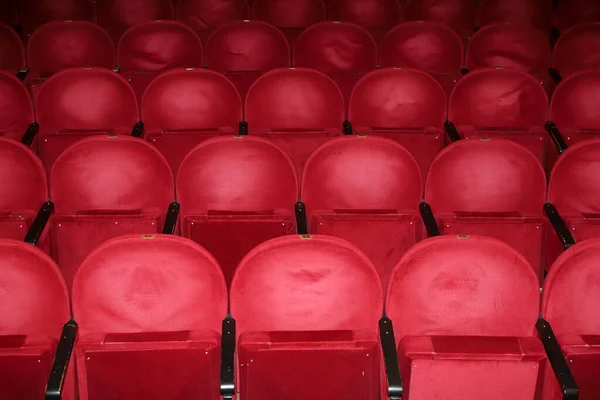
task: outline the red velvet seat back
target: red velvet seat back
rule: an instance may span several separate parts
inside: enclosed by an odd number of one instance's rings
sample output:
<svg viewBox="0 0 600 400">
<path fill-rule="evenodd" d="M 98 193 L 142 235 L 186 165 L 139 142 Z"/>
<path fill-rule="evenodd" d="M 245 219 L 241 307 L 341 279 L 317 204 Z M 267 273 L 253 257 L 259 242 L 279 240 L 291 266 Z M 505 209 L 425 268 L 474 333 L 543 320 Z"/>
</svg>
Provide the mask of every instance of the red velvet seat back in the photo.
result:
<svg viewBox="0 0 600 400">
<path fill-rule="evenodd" d="M 15 26 L 19 24 L 18 19 L 17 6 L 15 1 L 11 0 L 7 0 L 0 3 L 0 21 L 10 26 Z"/>
<path fill-rule="evenodd" d="M 191 68 L 201 68 L 204 64 L 203 48 L 199 39 L 191 29 L 180 22 L 170 21 L 151 21 L 134 26 L 125 32 L 118 43 L 117 55 L 120 71 L 131 83 L 136 93 L 138 100 L 142 97 L 145 89 L 154 77 L 167 70 L 180 67 Z"/>
<path fill-rule="evenodd" d="M 50 192 L 56 208 L 53 224 L 53 252 L 68 282 L 71 282 L 79 264 L 90 251 L 105 240 L 119 235 L 138 233 L 155 233 L 161 230 L 167 208 L 174 197 L 174 188 L 172 174 L 164 157 L 153 147 L 143 140 L 125 136 L 97 136 L 79 141 L 63 152 L 54 165 L 50 175 Z"/>
<path fill-rule="evenodd" d="M 269 239 L 294 232 L 293 210 L 298 194 L 298 186 L 295 169 L 289 157 L 280 149 L 265 139 L 248 137 L 222 137 L 209 140 L 192 150 L 182 163 L 177 179 L 177 198 L 181 205 L 181 216 L 183 235 L 192 239 L 204 246 L 217 258 L 229 283 L 237 266 L 243 257 L 256 246 Z"/>
<path fill-rule="evenodd" d="M 204 43 L 212 31 L 229 22 L 241 20 L 247 20 L 249 17 L 249 7 L 246 0 L 180 0 L 177 6 L 177 20 L 182 22 L 193 29 L 197 33 Z"/>
<path fill-rule="evenodd" d="M 429 21 L 441 23 L 453 29 L 466 42 L 473 33 L 475 12 L 475 3 L 471 0 L 409 0 L 404 7 L 404 16 L 407 21 Z"/>
<path fill-rule="evenodd" d="M 26 64 L 24 48 L 20 38 L 16 31 L 7 25 L 0 23 L 0 69 L 8 72 L 12 74 L 15 74 L 25 67 Z"/>
<path fill-rule="evenodd" d="M 221 135 L 231 135 L 238 130 L 238 125 L 242 118 L 242 102 L 236 88 L 222 75 L 214 71 L 203 69 L 175 69 L 162 74 L 153 80 L 146 91 L 141 103 L 142 117 L 145 123 L 145 138 L 158 148 L 167 159 L 173 172 L 176 173 L 182 160 L 193 147 L 209 137 Z"/>
<path fill-rule="evenodd" d="M 554 14 L 555 18 L 554 24 L 562 33 L 572 26 L 573 26 L 583 22 L 600 22 L 600 3 L 594 0 L 574 0 L 572 1 L 559 3 Z"/>
<path fill-rule="evenodd" d="M 327 7 L 328 20 L 353 22 L 354 23 L 364 27 L 374 36 L 377 41 L 381 40 L 387 31 L 400 22 L 401 18 L 401 9 L 399 3 L 395 0 L 329 0 Z"/>
<path fill-rule="evenodd" d="M 572 27 L 562 34 L 557 41 L 554 48 L 553 55 L 552 66 L 558 70 L 563 78 L 569 77 L 577 72 L 589 69 L 596 69 L 600 68 L 600 23 L 583 23 Z"/>
<path fill-rule="evenodd" d="M 505 22 L 526 24 L 544 31 L 547 36 L 552 25 L 553 11 L 552 1 L 548 0 L 482 0 L 479 5 L 477 15 L 477 26 L 482 27 L 491 24 Z"/>
<path fill-rule="evenodd" d="M 236 86 L 243 99 L 248 89 L 256 79 L 266 71 L 290 65 L 290 50 L 285 36 L 275 27 L 265 22 L 264 21 L 235 21 L 222 26 L 213 32 L 206 43 L 206 64 L 208 68 L 213 69 L 225 74 Z"/>
<path fill-rule="evenodd" d="M 19 21 L 22 27 L 24 37 L 27 38 L 39 27 L 50 21 L 83 20 L 95 22 L 95 17 L 94 2 L 87 0 L 19 0 L 17 4 L 19 12 Z"/>
<path fill-rule="evenodd" d="M 16 140 L 21 140 L 28 127 L 34 120 L 34 111 L 30 96 L 26 88 L 21 81 L 12 74 L 4 71 L 0 71 L 0 107 L 0 136 Z"/>
</svg>

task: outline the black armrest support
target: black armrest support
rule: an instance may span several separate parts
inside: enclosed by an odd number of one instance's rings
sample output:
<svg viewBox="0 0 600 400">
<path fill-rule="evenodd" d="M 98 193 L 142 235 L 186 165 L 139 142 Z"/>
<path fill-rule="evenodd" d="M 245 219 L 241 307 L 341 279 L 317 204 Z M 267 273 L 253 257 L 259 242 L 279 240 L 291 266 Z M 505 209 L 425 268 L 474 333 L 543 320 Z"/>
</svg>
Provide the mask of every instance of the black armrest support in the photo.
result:
<svg viewBox="0 0 600 400">
<path fill-rule="evenodd" d="M 419 206 L 419 210 L 424 224 L 427 232 L 428 237 L 440 236 L 440 231 L 437 223 L 433 214 L 433 212 L 429 204 L 424 201 L 422 201 Z"/>
<path fill-rule="evenodd" d="M 557 84 L 561 82 L 562 78 L 558 70 L 554 68 L 550 68 L 549 67 L 548 72 L 553 81 Z"/>
<path fill-rule="evenodd" d="M 344 120 L 343 124 L 342 125 L 342 133 L 345 135 L 352 135 L 353 133 L 353 127 L 349 120 Z"/>
<path fill-rule="evenodd" d="M 462 139 L 461 138 L 454 124 L 450 121 L 446 121 L 444 124 L 445 131 L 448 136 L 453 143 L 458 141 Z"/>
<path fill-rule="evenodd" d="M 242 120 L 239 124 L 238 130 L 238 134 L 239 136 L 243 136 L 248 135 L 249 127 L 248 128 L 248 123 L 244 120 Z"/>
<path fill-rule="evenodd" d="M 235 395 L 234 366 L 235 360 L 236 334 L 236 321 L 230 314 L 223 320 L 222 327 L 222 345 L 220 380 L 220 393 L 224 400 L 232 400 Z"/>
<path fill-rule="evenodd" d="M 38 134 L 39 130 L 39 124 L 36 122 L 32 122 L 28 127 L 21 140 L 21 143 L 29 147 L 31 146 L 36 135 Z"/>
<path fill-rule="evenodd" d="M 138 138 L 142 138 L 144 130 L 144 124 L 140 119 L 134 126 L 131 133 L 131 136 Z"/>
<path fill-rule="evenodd" d="M 307 217 L 305 204 L 301 201 L 298 201 L 295 205 L 296 226 L 297 230 L 297 234 L 304 235 L 308 235 Z"/>
<path fill-rule="evenodd" d="M 177 201 L 173 201 L 169 206 L 166 216 L 165 221 L 162 232 L 162 234 L 166 234 L 173 235 L 175 232 L 180 210 L 180 205 Z"/>
<path fill-rule="evenodd" d="M 548 357 L 550 363 L 557 380 L 562 391 L 562 400 L 577 400 L 579 392 L 578 387 L 561 350 L 560 346 L 549 323 L 540 316 L 536 324 L 536 327 Z"/>
<path fill-rule="evenodd" d="M 400 372 L 395 339 L 392 322 L 384 313 L 379 322 L 380 339 L 384 361 L 386 376 L 388 387 L 388 395 L 390 400 L 398 400 L 402 398 L 403 392 L 403 384 Z"/>
<path fill-rule="evenodd" d="M 575 241 L 563 219 L 554 205 L 550 203 L 544 203 L 544 210 L 551 224 L 562 244 L 564 250 L 566 250 L 575 244 Z"/>
<path fill-rule="evenodd" d="M 463 76 L 469 73 L 471 71 L 468 68 L 464 67 L 462 68 L 461 69 L 461 73 Z"/>
<path fill-rule="evenodd" d="M 568 148 L 568 146 L 562 135 L 559 130 L 553 122 L 547 121 L 545 125 L 545 129 L 549 134 L 560 155 Z"/>
<path fill-rule="evenodd" d="M 29 68 L 27 67 L 25 67 L 19 71 L 16 75 L 16 77 L 22 81 L 24 81 L 29 71 Z"/>
<path fill-rule="evenodd" d="M 78 328 L 77 323 L 73 320 L 69 320 L 64 326 L 53 363 L 51 371 L 45 391 L 45 400 L 58 400 L 62 399 L 62 393 L 69 363 L 74 346 Z"/>
<path fill-rule="evenodd" d="M 36 246 L 48 222 L 50 217 L 54 210 L 54 205 L 52 201 L 48 201 L 42 205 L 35 218 L 24 239 L 25 242 L 30 244 Z"/>
</svg>

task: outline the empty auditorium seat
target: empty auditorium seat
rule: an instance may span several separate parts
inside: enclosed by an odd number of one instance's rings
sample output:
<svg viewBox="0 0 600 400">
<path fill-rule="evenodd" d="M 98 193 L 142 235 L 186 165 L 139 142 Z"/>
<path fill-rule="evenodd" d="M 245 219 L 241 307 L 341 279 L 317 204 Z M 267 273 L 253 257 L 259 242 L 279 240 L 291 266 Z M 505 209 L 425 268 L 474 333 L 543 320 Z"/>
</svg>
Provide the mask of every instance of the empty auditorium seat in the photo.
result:
<svg viewBox="0 0 600 400">
<path fill-rule="evenodd" d="M 476 19 L 476 26 L 483 27 L 489 24 L 499 23 L 504 22 L 526 24 L 539 29 L 543 31 L 547 38 L 549 37 L 551 25 L 552 27 L 553 9 L 552 0 L 482 0 L 479 4 Z"/>
<path fill-rule="evenodd" d="M 541 312 L 552 326 L 578 386 L 580 400 L 594 400 L 600 392 L 600 383 L 597 378 L 597 372 L 600 368 L 600 320 L 595 306 L 600 298 L 600 289 L 597 284 L 600 280 L 599 260 L 600 248 L 600 239 L 596 238 L 581 242 L 565 252 L 553 265 L 544 283 Z M 561 391 L 557 384 L 553 387 L 556 398 L 561 398 Z"/>
<path fill-rule="evenodd" d="M 300 176 L 304 164 L 311 152 L 330 137 L 340 135 L 345 114 L 343 95 L 335 83 L 326 75 L 318 71 L 305 68 L 280 68 L 263 74 L 250 88 L 245 99 L 245 115 L 250 134 L 269 138 L 290 155 Z"/>
<path fill-rule="evenodd" d="M 408 0 L 404 8 L 404 18 L 408 21 L 428 21 L 437 22 L 448 26 L 458 33 L 462 40 L 466 43 L 473 33 L 475 23 L 474 19 L 475 7 L 473 0 Z"/>
<path fill-rule="evenodd" d="M 263 21 L 246 21 L 232 22 L 224 25 L 214 31 L 206 42 L 206 66 L 222 73 L 233 82 L 243 99 L 252 83 L 265 72 L 273 69 L 290 66 L 290 51 L 288 43 L 284 35 L 275 27 Z"/>
<path fill-rule="evenodd" d="M 328 74 L 339 86 L 343 94 L 347 104 L 353 87 L 360 77 L 378 66 L 378 53 L 377 44 L 367 30 L 355 24 L 346 22 L 323 22 L 312 26 L 303 31 L 297 39 L 294 49 L 293 66 L 312 68 Z"/>
<path fill-rule="evenodd" d="M 205 45 L 209 35 L 220 26 L 232 21 L 245 20 L 249 19 L 249 7 L 245 0 L 180 0 L 177 9 L 177 19 L 193 29 L 201 39 Z"/>
<path fill-rule="evenodd" d="M 552 81 L 547 70 L 551 66 L 552 51 L 547 34 L 538 29 L 527 25 L 511 23 L 499 23 L 497 24 L 490 24 L 482 28 L 475 33 L 468 44 L 465 59 L 465 65 L 468 70 L 495 67 L 516 68 L 527 72 L 536 77 L 545 88 L 549 94 L 552 89 Z"/>
<path fill-rule="evenodd" d="M 296 39 L 303 29 L 313 24 L 326 20 L 326 15 L 325 6 L 321 0 L 296 0 L 292 1 L 284 0 L 255 0 L 251 10 L 251 18 L 267 21 L 281 30 L 285 35 L 289 43 L 291 49 Z"/>
<path fill-rule="evenodd" d="M 183 235 L 199 243 L 215 256 L 223 270 L 226 280 L 230 283 L 237 265 L 248 252 L 266 240 L 296 232 L 293 213 L 298 194 L 298 184 L 294 167 L 288 156 L 280 149 L 265 139 L 248 136 L 231 136 L 208 140 L 193 149 L 183 162 L 177 177 L 177 198 L 181 205 L 181 225 Z"/>
<path fill-rule="evenodd" d="M 124 78 L 110 70 L 102 68 L 70 68 L 54 74 L 42 85 L 35 100 L 37 120 L 40 125 L 40 133 L 38 137 L 38 152 L 48 172 L 54 161 L 63 150 L 76 141 L 88 136 L 100 134 L 128 134 L 139 120 L 138 106 L 133 90 Z"/>
<path fill-rule="evenodd" d="M 442 147 L 444 142 L 443 125 L 446 118 L 446 97 L 442 88 L 436 80 L 422 71 L 411 69 L 398 69 L 386 68 L 371 72 L 362 78 L 355 86 L 350 99 L 349 112 L 349 120 L 352 124 L 355 132 L 361 134 L 370 134 L 389 137 L 404 146 L 415 157 L 424 178 L 426 176 L 430 163 Z"/>
<path fill-rule="evenodd" d="M 232 135 L 236 133 L 243 114 L 242 101 L 234 86 L 221 74 L 205 69 L 174 69 L 156 77 L 148 87 L 141 102 L 142 118 L 145 124 L 144 137 L 158 149 L 165 156 L 175 175 L 182 160 L 197 144 L 211 137 L 222 135 Z"/>
<path fill-rule="evenodd" d="M 583 22 L 600 22 L 600 3 L 595 0 L 571 0 L 569 1 L 559 1 L 554 14 L 555 18 L 554 24 L 559 30 L 562 33 L 572 26 L 576 25 Z"/>
<path fill-rule="evenodd" d="M 413 21 L 399 24 L 388 33 L 382 41 L 380 63 L 382 67 L 396 67 L 421 69 L 434 77 L 442 86 L 448 96 L 456 83 L 462 76 L 461 71 L 463 64 L 464 47 L 460 38 L 452 29 L 444 25 L 433 22 L 421 21 Z"/>
<path fill-rule="evenodd" d="M 23 34 L 26 39 L 39 27 L 51 21 L 82 20 L 95 21 L 94 2 L 87 0 L 20 0 L 15 3 L 17 3 L 19 14 L 19 19 Z"/>
<path fill-rule="evenodd" d="M 562 34 L 558 39 L 554 47 L 552 63 L 552 67 L 558 70 L 562 78 L 570 76 L 577 72 L 589 69 L 600 69 L 600 23 L 594 22 L 592 23 L 584 23 L 573 26 Z"/>
<path fill-rule="evenodd" d="M 114 68 L 116 64 L 116 56 L 113 42 L 106 32 L 96 24 L 86 21 L 56 21 L 47 23 L 38 29 L 31 35 L 27 48 L 27 52 L 29 72 L 26 81 L 34 98 L 43 82 L 55 73 L 71 67 L 95 67 Z"/>
<path fill-rule="evenodd" d="M 29 127 L 34 121 L 34 109 L 28 92 L 25 86 L 16 76 L 11 73 L 0 71 L 0 136 L 20 141 L 24 136 Z"/>
<path fill-rule="evenodd" d="M 464 140 L 454 143 L 442 150 L 433 162 L 426 183 L 424 200 L 431 206 L 441 233 L 452 235 L 468 235 L 475 234 L 498 238 L 507 243 L 523 255 L 542 279 L 545 266 L 543 255 L 545 251 L 546 224 L 543 214 L 546 190 L 546 175 L 540 163 L 532 153 L 522 146 L 509 140 L 495 138 L 493 139 L 474 139 Z"/>
<path fill-rule="evenodd" d="M 382 289 L 376 270 L 366 256 L 345 240 L 324 236 L 289 236 L 271 240 L 257 247 L 246 256 L 237 269 L 230 292 L 231 315 L 237 320 L 237 375 L 239 379 L 238 393 L 242 399 L 261 399 L 279 397 L 292 400 L 308 399 L 319 400 L 330 399 L 346 392 L 345 397 L 374 400 L 378 398 L 379 378 L 379 354 L 376 324 L 382 313 Z"/>
<path fill-rule="evenodd" d="M 161 231 L 167 210 L 174 197 L 174 186 L 171 171 L 164 157 L 153 147 L 143 140 L 126 136 L 97 136 L 81 140 L 71 146 L 59 156 L 50 173 L 50 193 L 57 209 L 52 219 L 52 236 L 53 256 L 60 266 L 68 285 L 72 283 L 79 264 L 97 246 L 107 239 L 126 234 L 153 234 Z"/>
<path fill-rule="evenodd" d="M 157 20 L 167 20 L 174 19 L 174 9 L 171 0 L 129 0 L 125 1 L 117 0 L 98 0 L 96 3 L 97 23 L 107 31 L 116 44 L 119 40 L 120 36 L 129 28 L 139 23 Z"/>
<path fill-rule="evenodd" d="M 7 400 L 44 398 L 45 390 L 63 325 L 70 319 L 70 307 L 66 285 L 55 263 L 43 252 L 24 242 L 7 239 L 0 239 L 0 301 L 2 313 L 0 328 L 0 381 L 2 385 L 2 398 Z M 73 368 L 68 376 L 62 398 L 66 400 L 73 400 L 77 398 L 74 392 Z"/>
<path fill-rule="evenodd" d="M 544 125 L 548 117 L 548 99 L 547 94 L 540 82 L 531 75 L 518 69 L 491 68 L 473 71 L 464 76 L 457 84 L 450 95 L 448 111 L 448 120 L 454 124 L 459 135 L 464 138 L 473 137 L 499 137 L 508 138 L 522 144 L 535 154 L 542 164 L 546 165 L 548 141 L 544 129 Z"/>
<path fill-rule="evenodd" d="M 101 398 L 150 399 L 182 397 L 215 400 L 219 400 L 220 325 L 227 312 L 227 291 L 222 274 L 215 260 L 206 250 L 187 239 L 169 235 L 123 236 L 105 242 L 86 258 L 77 274 L 73 287 L 73 314 L 79 325 L 79 338 L 75 349 L 80 400 Z"/>
<path fill-rule="evenodd" d="M 370 32 L 378 42 L 385 36 L 386 32 L 400 22 L 401 18 L 401 9 L 397 0 L 329 0 L 327 7 L 327 15 L 329 20 L 338 21 L 345 21 L 354 23 L 364 27 Z"/>
<path fill-rule="evenodd" d="M 407 252 L 392 273 L 387 292 L 386 313 L 393 322 L 395 338 L 398 344 L 398 355 L 403 384 L 403 398 L 418 399 L 481 399 L 498 400 L 502 399 L 527 400 L 538 398 L 546 362 L 546 357 L 542 343 L 534 334 L 540 305 L 539 283 L 531 267 L 523 257 L 507 245 L 495 239 L 475 236 L 467 237 L 441 236 L 422 241 Z"/>
<path fill-rule="evenodd" d="M 138 100 L 140 100 L 148 84 L 159 74 L 170 69 L 182 67 L 189 68 L 198 68 L 204 65 L 203 47 L 199 39 L 191 29 L 180 22 L 172 21 L 152 21 L 136 25 L 126 31 L 119 41 L 117 51 L 117 61 L 122 75 L 130 82 L 136 93 Z"/>
<path fill-rule="evenodd" d="M 26 66 L 25 51 L 19 35 L 10 26 L 0 23 L 0 70 L 6 71 L 15 75 Z"/>
<path fill-rule="evenodd" d="M 422 198 L 422 179 L 417 163 L 407 150 L 390 139 L 379 137 L 344 136 L 330 141 L 318 148 L 308 159 L 303 174 L 301 197 L 306 206 L 310 233 L 322 234 L 344 238 L 362 250 L 373 261 L 385 288 L 389 274 L 404 252 L 422 236 L 422 226 L 417 208 Z"/>
</svg>

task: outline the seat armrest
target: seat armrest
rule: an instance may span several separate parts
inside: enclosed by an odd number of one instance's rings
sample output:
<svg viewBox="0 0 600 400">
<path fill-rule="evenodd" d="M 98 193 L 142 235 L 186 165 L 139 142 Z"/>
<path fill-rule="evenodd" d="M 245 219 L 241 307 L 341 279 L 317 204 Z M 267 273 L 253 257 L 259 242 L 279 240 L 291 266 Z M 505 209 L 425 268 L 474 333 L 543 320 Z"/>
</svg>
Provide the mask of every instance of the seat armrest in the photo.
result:
<svg viewBox="0 0 600 400">
<path fill-rule="evenodd" d="M 346 120 L 345 119 L 342 125 L 342 133 L 345 135 L 352 135 L 353 133 L 353 127 L 350 121 Z"/>
<path fill-rule="evenodd" d="M 568 147 L 564 138 L 554 123 L 548 120 L 545 124 L 545 128 L 552 140 L 554 144 L 557 149 L 559 154 L 562 154 Z"/>
<path fill-rule="evenodd" d="M 297 230 L 297 234 L 302 235 L 307 235 L 308 233 L 307 217 L 305 204 L 301 201 L 298 201 L 295 205 L 296 226 Z"/>
<path fill-rule="evenodd" d="M 19 80 L 24 81 L 26 77 L 29 72 L 29 68 L 27 67 L 25 67 L 18 71 L 16 75 L 16 76 Z"/>
<path fill-rule="evenodd" d="M 64 325 L 50 374 L 45 391 L 45 400 L 58 400 L 62 399 L 64 384 L 68 368 L 75 343 L 78 328 L 77 324 L 74 320 L 70 320 Z"/>
<path fill-rule="evenodd" d="M 166 234 L 173 235 L 175 232 L 176 227 L 179 216 L 180 209 L 180 205 L 177 201 L 173 201 L 169 206 L 166 216 L 165 221 L 162 232 L 162 234 Z"/>
<path fill-rule="evenodd" d="M 549 67 L 548 72 L 553 81 L 557 84 L 561 82 L 562 80 L 562 78 L 559 72 L 556 68 L 550 68 Z"/>
<path fill-rule="evenodd" d="M 428 237 L 440 236 L 440 231 L 437 223 L 433 214 L 433 212 L 429 204 L 424 201 L 422 201 L 419 206 L 419 210 L 424 224 L 427 232 Z"/>
<path fill-rule="evenodd" d="M 25 242 L 30 244 L 36 246 L 54 210 L 54 205 L 52 201 L 48 201 L 42 205 L 35 218 L 24 239 Z"/>
<path fill-rule="evenodd" d="M 222 348 L 221 359 L 220 384 L 220 393 L 224 400 L 232 400 L 235 395 L 235 382 L 234 377 L 235 359 L 236 337 L 236 321 L 230 314 L 223 320 L 222 327 L 222 337 L 221 344 Z"/>
<path fill-rule="evenodd" d="M 142 138 L 144 131 L 144 124 L 140 119 L 134 126 L 131 133 L 131 136 L 138 138 Z"/>
<path fill-rule="evenodd" d="M 21 143 L 27 146 L 28 147 L 30 147 L 39 131 L 40 125 L 36 122 L 32 122 L 28 127 L 21 140 Z"/>
<path fill-rule="evenodd" d="M 392 321 L 384 314 L 379 322 L 380 340 L 384 361 L 388 396 L 390 400 L 398 400 L 402 398 L 403 392 L 403 384 L 400 372 L 399 364 L 397 355 L 396 342 L 393 329 Z"/>
<path fill-rule="evenodd" d="M 544 204 L 544 210 L 553 228 L 561 242 L 565 251 L 576 243 L 568 228 L 565 222 L 554 205 L 548 202 Z"/>
<path fill-rule="evenodd" d="M 446 133 L 451 141 L 452 142 L 456 142 L 460 140 L 461 140 L 461 138 L 455 126 L 452 122 L 447 120 L 444 124 L 444 129 Z"/>
</svg>

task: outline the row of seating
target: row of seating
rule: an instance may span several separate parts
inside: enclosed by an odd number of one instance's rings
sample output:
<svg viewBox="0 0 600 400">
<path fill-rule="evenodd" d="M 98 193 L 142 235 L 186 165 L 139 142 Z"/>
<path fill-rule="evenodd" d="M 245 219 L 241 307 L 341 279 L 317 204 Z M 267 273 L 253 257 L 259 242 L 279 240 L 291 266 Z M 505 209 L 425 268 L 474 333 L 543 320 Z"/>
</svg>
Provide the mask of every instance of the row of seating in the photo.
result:
<svg viewBox="0 0 600 400">
<path fill-rule="evenodd" d="M 498 399 L 526 400 L 595 399 L 600 389 L 597 373 L 600 366 L 599 323 L 595 307 L 600 298 L 600 239 L 585 241 L 565 252 L 553 267 L 543 289 L 541 302 L 537 278 L 526 260 L 507 245 L 492 238 L 445 236 L 426 240 L 411 248 L 393 269 L 385 298 L 375 268 L 360 250 L 343 240 L 326 236 L 291 236 L 270 240 L 256 247 L 241 261 L 229 291 L 217 262 L 206 250 L 188 239 L 165 235 L 117 237 L 100 245 L 83 261 L 72 284 L 72 317 L 67 287 L 56 265 L 44 253 L 23 242 L 0 239 L 2 326 L 0 342 L 10 344 L 10 352 L 0 356 L 4 398 L 42 398 L 45 387 L 47 398 L 80 399 L 152 399 L 175 398 L 230 399 L 237 395 L 250 399 L 329 399 L 340 395 L 352 399 L 404 398 L 419 399 Z"/>
</svg>

